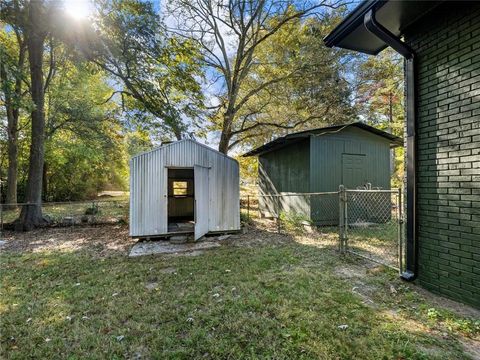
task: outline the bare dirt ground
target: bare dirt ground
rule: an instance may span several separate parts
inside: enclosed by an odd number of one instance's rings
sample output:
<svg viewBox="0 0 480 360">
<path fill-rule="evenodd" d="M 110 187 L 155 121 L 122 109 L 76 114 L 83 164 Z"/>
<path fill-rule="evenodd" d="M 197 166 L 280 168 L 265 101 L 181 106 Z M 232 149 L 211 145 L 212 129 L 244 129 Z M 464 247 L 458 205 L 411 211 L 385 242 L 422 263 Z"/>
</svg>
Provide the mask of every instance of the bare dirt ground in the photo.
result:
<svg viewBox="0 0 480 360">
<path fill-rule="evenodd" d="M 118 254 L 127 254 L 132 246 L 137 243 L 139 239 L 131 239 L 128 233 L 128 225 L 103 225 L 95 227 L 71 227 L 39 229 L 26 233 L 21 233 L 10 231 L 5 231 L 1 240 L 6 242 L 0 247 L 0 251 L 17 252 L 32 252 L 63 251 L 67 252 L 85 250 L 100 257 Z M 249 226 L 246 233 L 232 234 L 222 241 L 218 236 L 206 237 L 205 241 L 219 241 L 222 245 L 252 247 L 268 244 L 274 246 L 296 241 L 290 236 L 276 233 L 276 228 L 273 222 L 265 220 L 256 224 L 259 226 Z"/>
<path fill-rule="evenodd" d="M 64 227 L 39 229 L 26 233 L 21 233 L 10 231 L 4 231 L 0 239 L 4 241 L 0 247 L 0 251 L 17 252 L 44 252 L 55 251 L 70 252 L 83 250 L 89 252 L 92 256 L 99 257 L 127 254 L 138 241 L 129 237 L 127 225 L 101 225 L 93 227 Z M 294 236 L 286 234 L 279 234 L 276 223 L 266 219 L 258 219 L 255 223 L 246 227 L 246 231 L 232 234 L 224 239 L 218 236 L 206 236 L 205 241 L 218 241 L 221 245 L 228 246 L 255 247 L 267 245 L 272 246 L 279 246 L 283 244 L 292 243 L 321 247 L 326 246 L 335 246 L 335 241 L 330 234 L 317 233 Z"/>
<path fill-rule="evenodd" d="M 3 233 L 3 240 L 7 241 L 0 249 L 0 251 L 19 252 L 37 252 L 60 251 L 70 252 L 73 251 L 86 250 L 97 256 L 102 257 L 117 254 L 127 253 L 128 249 L 137 241 L 130 238 L 128 234 L 128 226 L 122 225 L 109 225 L 96 227 L 56 228 L 39 229 L 26 233 L 11 232 L 9 231 Z"/>
</svg>

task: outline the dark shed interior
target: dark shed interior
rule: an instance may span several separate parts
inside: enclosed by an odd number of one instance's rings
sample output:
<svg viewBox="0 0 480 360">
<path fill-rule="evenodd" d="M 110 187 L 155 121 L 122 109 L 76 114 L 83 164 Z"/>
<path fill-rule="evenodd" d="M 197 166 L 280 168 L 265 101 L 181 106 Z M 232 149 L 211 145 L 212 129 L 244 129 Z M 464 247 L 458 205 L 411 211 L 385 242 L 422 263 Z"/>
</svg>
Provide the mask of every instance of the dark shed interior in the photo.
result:
<svg viewBox="0 0 480 360">
<path fill-rule="evenodd" d="M 182 232 L 189 231 L 193 231 L 194 227 L 194 205 L 195 201 L 194 184 L 194 169 L 190 168 L 184 168 L 176 169 L 172 168 L 168 170 L 168 224 L 169 232 L 173 232 L 177 231 Z"/>
</svg>

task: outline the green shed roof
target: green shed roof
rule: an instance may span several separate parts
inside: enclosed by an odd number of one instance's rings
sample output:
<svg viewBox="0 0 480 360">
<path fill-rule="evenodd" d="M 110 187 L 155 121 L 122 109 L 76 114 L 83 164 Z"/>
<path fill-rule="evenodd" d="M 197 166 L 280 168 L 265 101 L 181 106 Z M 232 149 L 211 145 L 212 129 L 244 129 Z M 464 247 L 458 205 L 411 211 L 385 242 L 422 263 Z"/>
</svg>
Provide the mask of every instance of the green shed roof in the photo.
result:
<svg viewBox="0 0 480 360">
<path fill-rule="evenodd" d="M 349 127 L 356 127 L 386 139 L 391 143 L 391 147 L 403 146 L 403 139 L 394 135 L 361 122 L 353 122 L 355 123 L 344 124 L 312 129 L 294 133 L 278 138 L 270 142 L 248 152 L 243 155 L 245 157 L 258 155 L 277 150 L 278 149 L 314 135 L 317 136 L 340 132 Z"/>
</svg>

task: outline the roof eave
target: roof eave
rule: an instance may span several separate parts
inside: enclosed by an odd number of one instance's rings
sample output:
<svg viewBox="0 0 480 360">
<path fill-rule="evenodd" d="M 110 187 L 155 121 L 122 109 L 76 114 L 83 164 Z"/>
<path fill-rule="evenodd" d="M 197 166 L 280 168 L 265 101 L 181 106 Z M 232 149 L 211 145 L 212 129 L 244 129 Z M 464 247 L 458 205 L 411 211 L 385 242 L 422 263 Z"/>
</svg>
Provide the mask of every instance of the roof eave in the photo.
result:
<svg viewBox="0 0 480 360">
<path fill-rule="evenodd" d="M 283 137 L 274 140 L 270 142 L 252 150 L 242 155 L 242 157 L 258 156 L 273 151 L 277 150 L 290 145 L 297 142 L 310 137 L 310 135 L 291 134 L 291 136 L 287 135 Z M 297 141 L 290 141 L 295 140 Z"/>
<path fill-rule="evenodd" d="M 424 16 L 446 0 L 415 1 L 371 0 L 363 0 L 352 12 L 347 15 L 343 21 L 324 38 L 324 43 L 329 47 L 337 47 L 346 49 L 371 55 L 376 55 L 387 47 L 386 42 L 367 30 L 364 24 L 364 17 L 368 12 L 373 11 L 378 17 L 379 22 L 389 31 L 397 37 L 401 36 L 407 28 L 421 20 Z"/>
<path fill-rule="evenodd" d="M 387 1 L 383 0 L 366 0 L 358 5 L 358 6 L 343 19 L 341 23 L 336 26 L 324 39 L 324 42 L 327 47 L 331 47 L 335 46 L 348 34 L 355 28 L 359 25 L 359 22 L 363 23 L 363 17 L 367 12 L 378 4 L 382 5 Z"/>
<path fill-rule="evenodd" d="M 274 151 L 299 141 L 302 139 L 311 137 L 315 131 L 325 130 L 326 131 L 337 129 L 342 129 L 348 127 L 357 127 L 389 141 L 391 148 L 399 147 L 404 145 L 402 138 L 361 122 L 354 122 L 348 124 L 336 125 L 328 127 L 307 130 L 295 133 L 289 134 L 283 137 L 278 138 L 270 142 L 252 150 L 242 155 L 242 157 L 259 156 L 269 152 Z"/>
</svg>

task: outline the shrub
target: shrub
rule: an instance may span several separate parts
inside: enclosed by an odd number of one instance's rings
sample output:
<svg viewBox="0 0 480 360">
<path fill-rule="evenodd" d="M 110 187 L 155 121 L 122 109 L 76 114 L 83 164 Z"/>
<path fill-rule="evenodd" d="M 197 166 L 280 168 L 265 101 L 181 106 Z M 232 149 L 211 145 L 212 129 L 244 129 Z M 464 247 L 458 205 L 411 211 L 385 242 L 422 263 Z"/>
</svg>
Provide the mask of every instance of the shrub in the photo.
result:
<svg viewBox="0 0 480 360">
<path fill-rule="evenodd" d="M 242 224 L 250 224 L 252 222 L 250 217 L 245 213 L 241 212 L 240 215 L 240 219 Z"/>
<path fill-rule="evenodd" d="M 295 212 L 281 212 L 279 216 L 280 224 L 283 229 L 287 232 L 297 234 L 302 234 L 306 232 L 305 226 L 311 226 L 312 224 L 311 220 L 304 214 Z"/>
<path fill-rule="evenodd" d="M 85 215 L 98 215 L 100 212 L 98 205 L 98 204 L 93 203 L 92 206 L 88 207 L 85 212 Z"/>
</svg>

